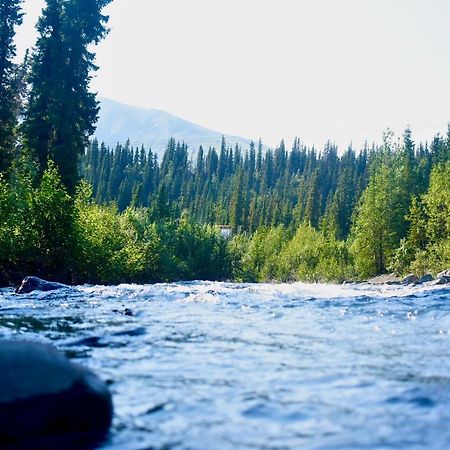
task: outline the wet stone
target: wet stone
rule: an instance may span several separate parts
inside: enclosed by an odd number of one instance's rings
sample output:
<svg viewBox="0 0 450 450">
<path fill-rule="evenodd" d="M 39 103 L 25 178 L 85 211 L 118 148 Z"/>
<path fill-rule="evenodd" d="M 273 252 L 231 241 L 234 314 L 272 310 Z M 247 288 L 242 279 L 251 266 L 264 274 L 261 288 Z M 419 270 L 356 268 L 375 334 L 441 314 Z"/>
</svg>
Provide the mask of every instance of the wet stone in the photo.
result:
<svg viewBox="0 0 450 450">
<path fill-rule="evenodd" d="M 32 342 L 20 342 L 0 341 L 0 442 L 13 448 L 46 449 L 60 448 L 69 449 L 93 449 L 105 436 L 111 424 L 113 410 L 111 396 L 107 387 L 96 375 L 84 368 L 74 364 L 52 347 Z"/>
<path fill-rule="evenodd" d="M 427 273 L 419 278 L 415 283 L 416 284 L 421 284 L 433 281 L 434 280 L 433 276 L 429 273 Z"/>
<path fill-rule="evenodd" d="M 436 279 L 443 277 L 450 277 L 450 269 L 448 269 L 443 271 L 438 274 L 437 275 Z"/>
<path fill-rule="evenodd" d="M 406 276 L 401 280 L 402 285 L 403 284 L 410 284 L 414 283 L 418 281 L 418 277 L 414 274 L 410 274 Z"/>
<path fill-rule="evenodd" d="M 51 282 L 32 276 L 27 276 L 22 282 L 16 291 L 17 294 L 23 294 L 30 293 L 34 291 L 42 291 L 46 292 L 56 290 L 67 288 L 69 286 L 59 283 L 55 282 Z"/>
<path fill-rule="evenodd" d="M 435 285 L 441 285 L 450 284 L 450 276 L 440 275 L 442 276 L 438 276 L 434 282 Z"/>
</svg>

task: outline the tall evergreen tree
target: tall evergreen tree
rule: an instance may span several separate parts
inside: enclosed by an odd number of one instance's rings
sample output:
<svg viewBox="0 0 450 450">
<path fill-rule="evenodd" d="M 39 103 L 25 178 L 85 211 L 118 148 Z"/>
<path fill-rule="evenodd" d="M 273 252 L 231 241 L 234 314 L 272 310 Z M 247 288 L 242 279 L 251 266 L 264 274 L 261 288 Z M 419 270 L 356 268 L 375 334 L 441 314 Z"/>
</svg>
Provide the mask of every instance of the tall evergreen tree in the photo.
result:
<svg viewBox="0 0 450 450">
<path fill-rule="evenodd" d="M 307 195 L 305 211 L 305 222 L 316 228 L 318 226 L 320 214 L 320 197 L 319 188 L 318 171 L 316 170 L 313 174 L 310 183 Z"/>
<path fill-rule="evenodd" d="M 351 234 L 352 247 L 355 257 L 357 271 L 364 276 L 369 276 L 384 272 L 391 264 L 393 255 L 401 240 L 405 235 L 404 223 L 406 223 L 404 206 L 403 177 L 402 171 L 392 163 L 386 162 L 380 166 L 376 172 L 370 177 L 370 181 L 361 198 L 355 214 L 355 218 Z"/>
<path fill-rule="evenodd" d="M 46 167 L 48 159 L 54 160 L 59 170 L 62 180 L 72 193 L 78 178 L 78 159 L 84 152 L 88 138 L 94 131 L 99 109 L 94 93 L 89 92 L 89 85 L 92 77 L 91 73 L 97 69 L 94 63 L 94 53 L 90 51 L 90 46 L 99 42 L 107 32 L 106 25 L 108 17 L 101 14 L 102 9 L 112 0 L 47 0 L 47 5 L 37 24 L 39 36 L 31 64 L 31 89 L 28 108 L 23 126 L 26 146 L 38 159 L 42 170 Z"/>
<path fill-rule="evenodd" d="M 10 163 L 15 142 L 15 129 L 17 122 L 16 81 L 16 66 L 13 61 L 16 54 L 16 47 L 14 43 L 15 27 L 22 23 L 22 15 L 21 8 L 22 0 L 0 0 L 0 173 L 5 171 L 8 167 Z"/>
</svg>

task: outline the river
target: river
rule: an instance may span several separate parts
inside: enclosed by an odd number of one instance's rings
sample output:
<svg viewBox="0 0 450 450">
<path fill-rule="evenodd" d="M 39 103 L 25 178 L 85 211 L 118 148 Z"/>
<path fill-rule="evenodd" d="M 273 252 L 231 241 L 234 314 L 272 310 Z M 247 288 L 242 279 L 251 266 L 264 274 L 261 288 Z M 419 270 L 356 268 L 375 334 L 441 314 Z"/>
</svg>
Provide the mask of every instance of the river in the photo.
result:
<svg viewBox="0 0 450 450">
<path fill-rule="evenodd" d="M 110 436 L 101 449 L 209 450 L 262 449 L 417 449 L 444 450 L 450 449 L 450 287 L 409 287 L 360 285 L 248 284 L 194 282 L 173 284 L 102 286 L 84 286 L 58 291 L 17 296 L 9 289 L 0 289 L 0 338 L 27 339 L 52 343 L 74 360 L 90 368 L 109 383 L 114 400 L 115 416 Z"/>
</svg>

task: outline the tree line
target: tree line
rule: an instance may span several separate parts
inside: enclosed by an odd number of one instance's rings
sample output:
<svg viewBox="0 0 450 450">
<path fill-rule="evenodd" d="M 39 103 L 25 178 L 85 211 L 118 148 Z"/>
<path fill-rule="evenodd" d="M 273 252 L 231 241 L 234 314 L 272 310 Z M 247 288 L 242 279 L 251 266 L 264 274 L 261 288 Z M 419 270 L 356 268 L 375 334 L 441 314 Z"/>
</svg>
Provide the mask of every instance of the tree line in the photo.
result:
<svg viewBox="0 0 450 450">
<path fill-rule="evenodd" d="M 425 273 L 450 267 L 450 129 L 446 136 L 437 135 L 428 143 L 415 144 L 408 128 L 398 141 L 387 131 L 381 145 L 365 146 L 357 152 L 350 147 L 342 155 L 331 141 L 321 150 L 305 146 L 297 138 L 289 150 L 283 141 L 275 149 L 265 149 L 260 141 L 246 149 L 228 145 L 223 138 L 220 148 L 200 148 L 193 154 L 184 143 L 170 139 L 160 162 L 151 149 L 131 147 L 129 141 L 110 149 L 94 139 L 90 142 L 99 110 L 95 95 L 89 91 L 89 84 L 96 69 L 92 47 L 107 35 L 107 17 L 101 11 L 111 0 L 48 0 L 37 25 L 39 39 L 22 64 L 15 64 L 14 33 L 22 21 L 21 0 L 0 1 L 0 281 L 3 285 L 30 273 L 61 281 L 101 283 L 164 281 L 201 278 L 252 281 L 281 280 L 331 280 L 360 279 L 388 271 Z M 229 241 L 221 237 L 216 224 L 231 226 L 235 234 Z"/>
<path fill-rule="evenodd" d="M 16 63 L 15 33 L 23 18 L 22 0 L 0 0 L 0 285 L 16 284 L 25 275 L 32 274 L 71 283 L 110 283 L 201 278 L 218 279 L 231 277 L 229 259 L 225 242 L 213 227 L 198 225 L 185 219 L 156 221 L 142 209 L 119 211 L 114 205 L 100 206 L 93 202 L 91 187 L 80 181 L 80 161 L 94 129 L 100 106 L 88 86 L 96 69 L 93 46 L 106 36 L 108 18 L 102 11 L 112 0 L 47 0 L 37 24 L 38 37 L 35 46 L 21 64 Z"/>
<path fill-rule="evenodd" d="M 366 146 L 357 153 L 351 147 L 341 155 L 332 143 L 328 142 L 322 151 L 303 146 L 297 138 L 288 152 L 283 141 L 276 149 L 264 150 L 261 142 L 246 149 L 228 146 L 223 138 L 221 149 L 209 148 L 207 152 L 200 146 L 196 155 L 190 153 L 186 145 L 171 139 L 160 163 L 150 149 L 130 147 L 129 141 L 112 149 L 94 140 L 87 149 L 81 161 L 82 176 L 93 186 L 95 201 L 105 204 L 113 202 L 121 210 L 145 207 L 153 220 L 174 219 L 184 216 L 203 224 L 226 224 L 244 236 L 234 238 L 250 245 L 252 239 L 270 236 L 263 247 L 272 249 L 263 259 L 268 260 L 273 252 L 277 256 L 302 229 L 305 235 L 295 239 L 319 243 L 322 236 L 329 245 L 336 245 L 343 260 L 335 264 L 344 270 L 338 275 L 332 270 L 321 270 L 315 275 L 312 267 L 303 271 L 300 279 L 342 279 L 350 277 L 362 278 L 392 270 L 402 273 L 412 269 L 421 272 L 428 270 L 417 258 L 428 258 L 428 269 L 435 271 L 449 263 L 444 254 L 430 258 L 425 249 L 435 241 L 426 237 L 434 216 L 428 206 L 431 190 L 435 189 L 436 177 L 442 180 L 440 198 L 444 203 L 446 188 L 450 183 L 450 175 L 445 168 L 450 158 L 450 129 L 446 136 L 437 135 L 428 143 L 415 144 L 410 129 L 406 129 L 400 140 L 395 140 L 392 132 L 386 132 L 381 145 Z M 279 262 L 280 271 L 266 275 L 254 274 L 247 279 L 295 279 L 290 269 L 282 270 L 283 263 Z M 410 236 L 417 233 L 417 214 L 422 218 L 421 241 Z M 444 228 L 438 233 L 433 232 L 432 236 L 449 237 Z M 274 230 L 278 230 L 278 238 L 273 237 Z M 279 241 L 280 248 L 272 248 Z"/>
<path fill-rule="evenodd" d="M 116 202 L 121 211 L 130 206 L 149 207 L 159 216 L 177 217 L 183 212 L 187 212 L 192 219 L 202 223 L 231 225 L 236 230 L 252 232 L 261 226 L 279 225 L 296 226 L 305 221 L 317 227 L 330 209 L 333 197 L 339 184 L 341 190 L 350 190 L 355 198 L 350 200 L 345 212 L 337 211 L 343 218 L 337 222 L 341 238 L 347 237 L 349 229 L 349 212 L 367 183 L 369 163 L 377 153 L 376 147 L 364 148 L 358 155 L 351 148 L 340 158 L 335 145 L 328 143 L 322 153 L 305 146 L 296 139 L 291 149 L 287 150 L 283 141 L 276 149 L 263 150 L 261 141 L 256 145 L 251 142 L 249 150 L 227 146 L 224 138 L 220 149 L 210 148 L 205 152 L 201 145 L 193 159 L 186 145 L 171 138 L 160 164 L 152 152 L 143 148 L 131 148 L 128 142 L 111 149 L 93 140 L 81 161 L 82 176 L 93 186 L 95 199 L 101 203 Z"/>
</svg>

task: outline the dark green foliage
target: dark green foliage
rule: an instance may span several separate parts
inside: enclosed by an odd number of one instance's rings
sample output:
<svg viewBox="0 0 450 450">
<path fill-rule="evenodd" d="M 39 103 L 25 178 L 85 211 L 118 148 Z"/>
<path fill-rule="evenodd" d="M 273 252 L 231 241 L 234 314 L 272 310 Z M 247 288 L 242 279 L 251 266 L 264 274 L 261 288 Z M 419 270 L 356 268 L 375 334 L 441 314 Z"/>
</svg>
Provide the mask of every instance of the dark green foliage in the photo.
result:
<svg viewBox="0 0 450 450">
<path fill-rule="evenodd" d="M 420 274 L 432 271 L 436 273 L 450 266 L 450 161 L 438 163 L 432 170 L 428 191 L 413 202 L 408 218 L 411 224 L 407 237 L 397 251 L 397 259 L 399 267 L 405 272 L 412 270 Z"/>
<path fill-rule="evenodd" d="M 202 279 L 221 280 L 231 277 L 229 253 L 226 242 L 215 227 L 194 224 L 186 219 L 154 222 L 148 209 L 130 207 L 120 214 L 115 205 L 101 206 L 92 201 L 92 188 L 84 182 L 79 185 L 75 199 L 69 195 L 60 178 L 55 164 L 50 161 L 37 186 L 34 182 L 33 164 L 26 161 L 16 167 L 9 182 L 0 177 L 0 284 L 16 280 L 16 274 L 35 274 L 42 277 L 70 283 L 104 283 L 169 281 L 183 279 Z"/>
<path fill-rule="evenodd" d="M 450 264 L 450 211 L 448 206 L 450 171 L 449 162 L 433 163 L 431 153 L 421 146 L 411 154 L 403 145 L 397 148 L 387 140 L 382 148 L 365 149 L 357 156 L 350 150 L 339 158 L 331 146 L 319 155 L 312 149 L 301 150 L 297 140 L 289 153 L 281 146 L 274 151 L 256 152 L 253 145 L 246 154 L 223 145 L 219 156 L 214 149 L 199 152 L 195 165 L 190 160 L 186 146 L 170 140 L 161 167 L 152 152 L 120 145 L 113 151 L 94 141 L 82 159 L 82 172 L 96 189 L 86 183 L 80 183 L 75 197 L 69 195 L 60 178 L 56 165 L 50 161 L 41 178 L 31 159 L 23 158 L 17 160 L 8 180 L 2 179 L 0 185 L 0 266 L 4 283 L 11 272 L 32 273 L 60 281 L 100 283 L 145 282 L 198 279 L 230 279 L 249 281 L 340 281 L 350 278 L 363 278 L 390 269 L 398 272 L 438 270 Z M 213 222 L 230 223 L 239 232 L 228 242 L 220 236 Z M 415 197 L 411 192 L 412 170 L 425 184 L 414 187 Z M 440 161 L 445 154 L 447 142 L 439 151 Z"/>
<path fill-rule="evenodd" d="M 190 222 L 185 216 L 175 226 L 171 231 L 170 223 L 163 224 L 159 226 L 164 243 L 164 249 L 168 248 L 172 249 L 172 266 L 165 275 L 165 279 L 193 280 L 191 279 L 220 280 L 226 279 L 231 276 L 230 269 L 230 265 L 226 241 L 220 237 L 218 230 L 214 227 L 208 226 L 204 226 Z M 167 230 L 173 232 L 168 234 Z"/>
<path fill-rule="evenodd" d="M 253 143 L 245 153 L 239 148 L 227 147 L 224 139 L 219 153 L 212 147 L 206 152 L 200 148 L 193 162 L 186 146 L 171 139 L 160 165 L 151 151 L 133 148 L 129 144 L 119 145 L 113 150 L 103 147 L 99 150 L 97 141 L 93 142 L 82 159 L 82 174 L 94 187 L 94 198 L 104 203 L 116 201 L 121 211 L 130 206 L 150 206 L 154 212 L 154 217 L 178 217 L 186 209 L 193 220 L 208 224 L 230 224 L 235 231 L 255 231 L 258 227 L 282 224 L 293 228 L 304 222 L 309 222 L 318 229 L 331 203 L 335 206 L 335 219 L 340 230 L 339 237 L 345 238 L 349 231 L 352 209 L 367 182 L 366 155 L 356 157 L 353 152 L 338 158 L 336 148 L 329 143 L 319 155 L 315 150 L 304 147 L 296 139 L 290 152 L 286 151 L 283 141 L 277 149 L 264 152 L 260 142 L 257 152 Z"/>
<path fill-rule="evenodd" d="M 352 250 L 355 256 L 356 266 L 362 277 L 366 277 L 385 272 L 391 257 L 401 238 L 400 232 L 394 224 L 402 216 L 402 212 L 397 210 L 396 190 L 398 186 L 398 174 L 391 172 L 387 166 L 383 166 L 371 177 L 368 187 L 364 192 L 356 212 L 355 222 L 351 237 L 352 245 Z"/>
<path fill-rule="evenodd" d="M 90 45 L 98 43 L 107 31 L 105 27 L 108 18 L 100 12 L 111 0 L 47 0 L 47 5 L 37 25 L 39 36 L 32 58 L 30 79 L 31 87 L 23 129 L 26 146 L 39 161 L 41 170 L 44 170 L 49 158 L 54 161 L 69 192 L 73 193 L 78 179 L 78 159 L 83 154 L 88 138 L 94 131 L 98 113 L 98 104 L 93 93 L 88 92 L 92 71 L 96 70 L 94 63 L 94 55 L 89 49 Z"/>
<path fill-rule="evenodd" d="M 182 214 L 188 214 L 193 221 L 208 224 L 229 224 L 237 233 L 256 233 L 252 235 L 241 234 L 232 240 L 229 246 L 233 275 L 242 280 L 299 279 L 342 279 L 346 276 L 365 277 L 391 270 L 406 271 L 415 259 L 415 249 L 425 249 L 430 239 L 426 232 L 419 238 L 418 226 L 428 227 L 428 214 L 421 222 L 416 218 L 419 202 L 413 200 L 415 196 L 421 196 L 428 188 L 432 168 L 449 158 L 449 140 L 436 135 L 430 150 L 424 145 L 415 146 L 408 128 L 400 144 L 393 143 L 391 131 L 386 133 L 383 147 L 366 147 L 356 155 L 351 147 L 340 157 L 332 144 L 328 143 L 322 152 L 304 147 L 296 139 L 290 152 L 286 151 L 283 141 L 275 150 L 263 151 L 261 142 L 257 152 L 253 143 L 246 153 L 239 148 L 228 147 L 223 139 L 219 154 L 213 147 L 206 152 L 200 148 L 195 161 L 191 161 L 186 145 L 170 140 L 160 167 L 152 153 L 119 145 L 114 151 L 104 148 L 98 152 L 98 143 L 94 142 L 83 157 L 83 173 L 97 187 L 96 198 L 106 202 L 115 201 L 123 211 L 130 203 L 135 206 L 149 206 L 153 220 L 174 220 Z M 291 238 L 297 229 L 303 238 Z"/>
<path fill-rule="evenodd" d="M 17 123 L 19 105 L 18 98 L 20 90 L 18 85 L 19 81 L 19 76 L 18 67 L 12 62 L 16 54 L 16 48 L 14 43 L 15 27 L 22 23 L 22 15 L 21 8 L 22 0 L 0 0 L 0 173 L 5 172 L 10 166 L 13 156 L 16 138 L 16 134 L 15 130 Z"/>
</svg>

